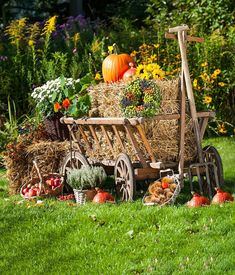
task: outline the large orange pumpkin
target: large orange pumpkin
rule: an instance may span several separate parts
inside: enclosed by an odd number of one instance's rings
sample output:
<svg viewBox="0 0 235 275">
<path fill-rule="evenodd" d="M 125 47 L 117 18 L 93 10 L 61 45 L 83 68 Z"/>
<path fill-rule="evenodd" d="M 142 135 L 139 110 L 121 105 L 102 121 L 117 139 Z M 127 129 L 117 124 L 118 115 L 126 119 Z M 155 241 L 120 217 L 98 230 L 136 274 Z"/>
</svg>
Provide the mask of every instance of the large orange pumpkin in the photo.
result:
<svg viewBox="0 0 235 275">
<path fill-rule="evenodd" d="M 105 58 L 102 64 L 102 70 L 103 78 L 105 82 L 110 83 L 115 82 L 122 79 L 123 75 L 129 68 L 129 63 L 132 62 L 133 64 L 133 59 L 128 54 L 124 53 L 120 54 L 111 54 Z"/>
</svg>

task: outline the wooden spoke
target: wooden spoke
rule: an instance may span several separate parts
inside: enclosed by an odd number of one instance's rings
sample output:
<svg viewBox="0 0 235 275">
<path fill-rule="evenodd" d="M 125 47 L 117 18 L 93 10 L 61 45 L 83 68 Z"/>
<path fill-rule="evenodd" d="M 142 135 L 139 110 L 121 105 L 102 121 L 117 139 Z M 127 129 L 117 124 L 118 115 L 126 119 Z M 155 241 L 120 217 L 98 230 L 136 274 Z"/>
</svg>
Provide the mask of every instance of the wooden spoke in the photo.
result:
<svg viewBox="0 0 235 275">
<path fill-rule="evenodd" d="M 208 169 L 206 171 L 207 175 L 206 175 L 209 179 L 209 187 L 207 182 L 204 182 L 204 184 L 203 188 L 205 193 L 209 193 L 208 192 L 210 188 L 213 192 L 215 187 L 218 187 L 224 184 L 223 167 L 222 161 L 220 156 L 216 148 L 212 146 L 209 145 L 203 148 L 204 159 L 206 163 L 211 163 L 214 165 L 208 165 Z"/>
<path fill-rule="evenodd" d="M 67 172 L 67 168 L 79 169 L 83 166 L 88 166 L 89 164 L 85 156 L 78 152 L 72 151 L 73 152 L 68 152 L 63 161 L 61 166 L 60 171 L 61 175 L 63 175 L 65 182 L 65 188 L 68 192 L 71 189 L 67 182 L 67 175 L 66 177 Z"/>
<path fill-rule="evenodd" d="M 132 164 L 127 154 L 126 154 L 121 153 L 118 157 L 115 164 L 114 171 L 115 180 L 117 195 L 117 197 L 123 201 L 132 201 L 134 197 L 135 193 L 135 182 L 134 173 L 133 169 Z"/>
</svg>

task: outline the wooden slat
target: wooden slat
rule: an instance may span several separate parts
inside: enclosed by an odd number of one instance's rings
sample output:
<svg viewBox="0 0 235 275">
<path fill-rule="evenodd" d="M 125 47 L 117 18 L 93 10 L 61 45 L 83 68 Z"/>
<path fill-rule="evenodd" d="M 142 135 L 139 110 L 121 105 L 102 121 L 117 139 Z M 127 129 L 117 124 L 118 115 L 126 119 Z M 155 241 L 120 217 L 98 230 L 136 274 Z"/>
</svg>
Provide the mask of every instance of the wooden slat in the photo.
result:
<svg viewBox="0 0 235 275">
<path fill-rule="evenodd" d="M 149 164 L 151 168 L 158 169 L 165 169 L 172 168 L 176 168 L 178 163 L 174 162 L 164 162 L 158 161 L 160 162 L 154 162 Z"/>
<path fill-rule="evenodd" d="M 99 149 L 101 150 L 101 146 L 100 145 L 99 140 L 94 129 L 92 125 L 89 125 L 89 128 L 94 139 Z"/>
<path fill-rule="evenodd" d="M 134 171 L 135 179 L 138 180 L 155 179 L 157 179 L 159 176 L 159 171 L 158 169 L 154 169 L 150 167 L 145 167 L 147 168 L 135 168 Z"/>
<path fill-rule="evenodd" d="M 202 43 L 204 42 L 204 38 L 189 36 L 187 36 L 187 41 L 192 42 L 197 42 Z M 172 39 L 177 39 L 177 36 L 175 34 L 171 33 L 165 33 L 165 38 Z"/>
<path fill-rule="evenodd" d="M 76 138 L 72 129 L 72 126 L 71 125 L 67 125 L 68 128 L 71 134 L 71 136 L 73 140 L 76 144 L 77 145 L 80 152 L 80 153 L 84 154 L 85 150 L 84 152 L 84 148 L 80 145 L 80 139 L 77 138 L 77 136 Z"/>
<path fill-rule="evenodd" d="M 127 133 L 134 150 L 136 155 L 138 159 L 141 163 L 143 167 L 148 167 L 147 162 L 146 164 L 146 160 L 145 160 L 143 155 L 139 149 L 138 143 L 137 142 L 132 131 L 132 130 L 129 125 L 125 125 L 124 127 L 125 127 Z"/>
<path fill-rule="evenodd" d="M 82 136 L 82 137 L 84 140 L 88 148 L 88 149 L 92 149 L 92 146 L 88 140 L 88 139 L 85 133 L 82 128 L 82 126 L 78 125 L 79 130 Z"/>
<path fill-rule="evenodd" d="M 189 30 L 189 27 L 186 25 L 180 25 L 182 26 L 178 26 L 171 28 L 169 28 L 169 33 L 180 32 Z"/>
<path fill-rule="evenodd" d="M 113 117 L 105 118 L 101 118 L 97 117 L 93 118 L 86 118 L 74 119 L 71 117 L 63 117 L 60 119 L 61 123 L 67 124 L 71 124 L 75 123 L 79 125 L 124 125 L 126 124 L 135 125 L 139 124 L 142 120 L 137 118 L 131 118 L 129 119 L 124 117 L 120 118 Z"/>
<path fill-rule="evenodd" d="M 125 148 L 119 133 L 117 127 L 114 125 L 112 125 L 113 130 L 116 137 L 118 141 L 121 146 L 122 150 L 126 151 L 125 150 Z"/>
<path fill-rule="evenodd" d="M 200 138 L 202 142 L 204 135 L 208 122 L 209 118 L 210 117 L 203 117 L 201 122 L 202 122 L 200 126 Z"/>
<path fill-rule="evenodd" d="M 145 147 L 149 155 L 152 162 L 156 162 L 156 160 L 153 152 L 151 147 L 145 134 L 145 132 L 142 125 L 137 125 L 136 127 L 139 133 Z"/>
<path fill-rule="evenodd" d="M 105 137 L 110 148 L 112 152 L 113 156 L 115 156 L 115 155 L 111 141 L 109 136 L 104 126 L 102 125 L 100 125 L 100 126 Z"/>
<path fill-rule="evenodd" d="M 71 117 L 68 118 L 62 117 L 60 121 L 65 124 L 70 125 L 74 124 L 75 123 L 78 125 L 124 125 L 129 123 L 130 125 L 134 125 L 143 124 L 147 119 L 142 118 L 136 119 L 119 118 L 90 118 L 85 120 L 83 119 L 79 119 L 75 120 Z M 180 114 L 165 114 L 163 115 L 157 115 L 153 117 L 154 119 L 159 120 L 171 120 L 178 119 L 180 118 Z M 215 112 L 208 111 L 210 112 L 199 112 L 197 113 L 197 117 L 215 117 Z"/>
</svg>

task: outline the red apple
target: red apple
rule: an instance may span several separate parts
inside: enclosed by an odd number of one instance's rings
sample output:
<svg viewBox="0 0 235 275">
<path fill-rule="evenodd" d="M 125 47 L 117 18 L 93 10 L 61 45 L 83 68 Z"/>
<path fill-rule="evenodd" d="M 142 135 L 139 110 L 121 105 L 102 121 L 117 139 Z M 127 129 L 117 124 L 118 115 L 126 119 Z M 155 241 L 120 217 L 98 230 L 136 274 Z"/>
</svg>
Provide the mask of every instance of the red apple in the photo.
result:
<svg viewBox="0 0 235 275">
<path fill-rule="evenodd" d="M 26 189 L 25 187 L 22 191 L 22 194 L 25 195 L 29 190 L 30 189 L 26 187 Z"/>
<path fill-rule="evenodd" d="M 38 195 L 37 194 L 36 190 L 34 189 L 30 189 L 28 193 L 28 196 L 31 197 Z"/>
</svg>

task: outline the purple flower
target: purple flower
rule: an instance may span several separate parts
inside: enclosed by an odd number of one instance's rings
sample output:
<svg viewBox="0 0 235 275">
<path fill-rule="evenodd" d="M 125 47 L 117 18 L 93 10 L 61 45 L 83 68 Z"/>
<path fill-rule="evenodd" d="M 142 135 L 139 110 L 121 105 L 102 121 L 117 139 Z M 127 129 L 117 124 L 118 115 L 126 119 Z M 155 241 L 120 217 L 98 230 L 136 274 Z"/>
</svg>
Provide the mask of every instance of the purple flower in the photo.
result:
<svg viewBox="0 0 235 275">
<path fill-rule="evenodd" d="M 6 56 L 0 56 L 0 61 L 4 61 L 3 62 L 8 60 L 8 57 Z"/>
<path fill-rule="evenodd" d="M 76 20 L 81 28 L 83 27 L 86 27 L 87 25 L 87 21 L 83 15 L 80 14 L 75 17 L 75 22 Z"/>
</svg>

